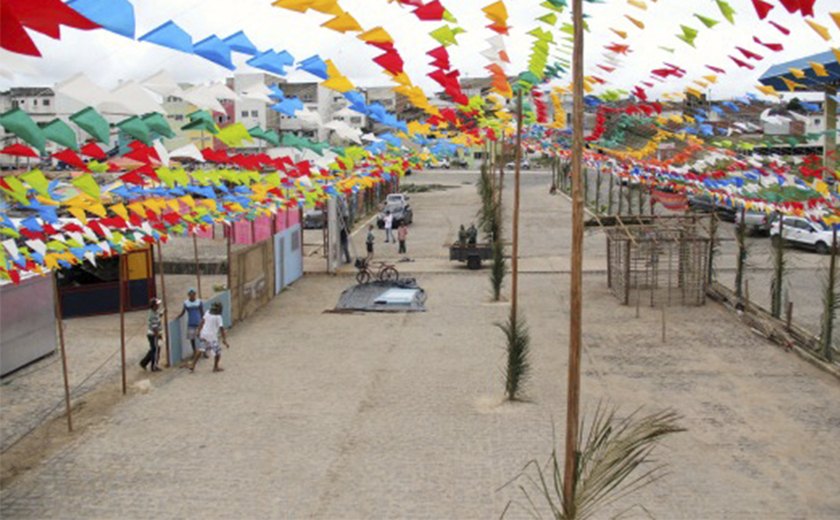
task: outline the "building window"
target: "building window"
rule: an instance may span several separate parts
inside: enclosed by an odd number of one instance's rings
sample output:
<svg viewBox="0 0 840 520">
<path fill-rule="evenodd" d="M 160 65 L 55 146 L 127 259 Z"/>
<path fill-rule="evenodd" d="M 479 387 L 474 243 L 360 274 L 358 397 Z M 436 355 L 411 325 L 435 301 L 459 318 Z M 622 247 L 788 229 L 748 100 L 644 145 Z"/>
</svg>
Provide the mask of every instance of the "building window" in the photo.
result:
<svg viewBox="0 0 840 520">
<path fill-rule="evenodd" d="M 174 115 L 174 120 L 177 121 L 182 121 L 184 120 L 184 116 L 181 114 L 176 114 L 178 115 Z"/>
<path fill-rule="evenodd" d="M 38 101 L 37 99 L 33 99 L 33 106 L 37 106 L 38 105 Z"/>
<path fill-rule="evenodd" d="M 50 106 L 50 100 L 48 99 L 43 99 L 42 102 L 43 106 Z"/>
<path fill-rule="evenodd" d="M 248 117 L 248 112 L 249 111 L 245 110 L 241 112 L 241 117 Z"/>
<path fill-rule="evenodd" d="M 224 116 L 218 116 L 218 123 L 223 123 L 224 121 Z"/>
<path fill-rule="evenodd" d="M 814 124 L 817 125 L 821 125 L 821 118 L 815 118 L 814 120 Z"/>
<path fill-rule="evenodd" d="M 393 99 L 385 99 L 381 100 L 381 102 L 383 105 L 384 106 L 393 106 L 394 102 Z"/>
<path fill-rule="evenodd" d="M 353 124 L 361 124 L 361 117 L 351 117 L 350 119 L 350 123 Z"/>
<path fill-rule="evenodd" d="M 252 110 L 251 113 L 251 117 L 258 117 L 258 111 L 256 110 Z"/>
</svg>

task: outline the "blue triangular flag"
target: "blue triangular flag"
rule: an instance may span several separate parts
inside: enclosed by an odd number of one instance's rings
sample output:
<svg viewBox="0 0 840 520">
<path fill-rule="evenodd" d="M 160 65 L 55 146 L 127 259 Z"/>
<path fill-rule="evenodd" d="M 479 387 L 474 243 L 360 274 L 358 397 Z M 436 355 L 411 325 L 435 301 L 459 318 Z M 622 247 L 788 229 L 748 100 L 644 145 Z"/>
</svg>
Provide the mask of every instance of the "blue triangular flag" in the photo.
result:
<svg viewBox="0 0 840 520">
<path fill-rule="evenodd" d="M 212 35 L 194 45 L 194 53 L 208 60 L 232 70 L 236 69 L 231 60 L 231 48 L 223 41 L 215 35 Z"/>
<path fill-rule="evenodd" d="M 258 53 L 257 49 L 243 31 L 239 31 L 231 35 L 224 39 L 224 42 L 234 51 L 246 54 L 253 55 Z"/>
<path fill-rule="evenodd" d="M 162 25 L 139 38 L 140 41 L 146 41 L 187 53 L 193 53 L 192 37 L 171 20 Z"/>
<path fill-rule="evenodd" d="M 107 30 L 133 39 L 135 35 L 135 17 L 133 5 L 126 0 L 73 0 L 66 4 L 90 20 L 100 25 Z"/>
<path fill-rule="evenodd" d="M 298 65 L 298 69 L 303 70 L 322 79 L 328 79 L 327 66 L 325 62 L 317 54 L 302 61 Z"/>
</svg>

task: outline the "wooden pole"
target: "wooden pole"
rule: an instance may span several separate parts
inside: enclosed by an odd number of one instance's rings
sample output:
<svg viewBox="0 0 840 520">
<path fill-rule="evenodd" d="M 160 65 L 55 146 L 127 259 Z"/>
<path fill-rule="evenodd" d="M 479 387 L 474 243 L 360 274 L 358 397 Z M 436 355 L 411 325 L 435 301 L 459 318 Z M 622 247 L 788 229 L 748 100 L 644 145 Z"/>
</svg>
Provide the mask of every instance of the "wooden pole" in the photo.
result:
<svg viewBox="0 0 840 520">
<path fill-rule="evenodd" d="M 584 144 L 583 139 L 583 17 L 582 0 L 572 0 L 574 36 L 573 63 L 573 115 L 572 166 L 573 191 L 572 198 L 572 241 L 570 297 L 570 324 L 566 429 L 565 442 L 564 490 L 563 497 L 566 517 L 576 518 L 575 501 L 577 456 L 576 452 L 579 424 L 580 382 L 580 359 L 582 336 L 582 288 L 583 224 L 584 209 L 581 188 L 581 170 Z"/>
<path fill-rule="evenodd" d="M 834 324 L 834 308 L 823 309 L 827 313 L 823 320 L 824 322 L 822 338 L 823 342 L 823 355 L 829 362 L 833 361 L 832 343 Z M 829 271 L 827 283 L 827 290 L 836 295 L 837 258 L 839 245 L 838 242 L 838 232 L 836 226 L 833 230 L 831 256 L 829 262 Z"/>
<path fill-rule="evenodd" d="M 513 219 L 512 240 L 513 238 L 512 253 L 512 275 L 511 298 L 511 315 L 513 320 L 518 319 L 518 286 L 519 232 L 520 198 L 521 156 L 521 142 L 523 117 L 522 96 L 523 98 L 522 89 L 520 88 L 517 95 L 517 129 L 515 151 L 515 172 L 514 195 Z"/>
<path fill-rule="evenodd" d="M 201 269 L 199 260 L 199 256 L 197 240 L 197 236 L 195 230 L 192 237 L 193 239 L 194 258 L 195 262 L 196 274 L 197 292 L 199 300 L 203 299 L 202 293 L 201 276 Z"/>
<path fill-rule="evenodd" d="M 65 404 L 68 428 L 69 433 L 73 431 L 71 402 L 65 343 L 63 328 L 62 310 L 59 290 L 57 282 L 57 272 L 52 272 L 53 281 L 54 301 L 54 308 L 58 333 L 59 344 L 61 359 L 65 398 Z"/>
<path fill-rule="evenodd" d="M 786 308 L 786 331 L 790 332 L 792 324 L 792 318 L 793 314 L 794 302 L 788 300 Z"/>
<path fill-rule="evenodd" d="M 121 386 L 123 395 L 127 393 L 126 357 L 125 311 L 125 252 L 119 255 L 118 265 L 119 277 L 118 275 L 119 285 L 119 301 L 120 323 L 121 364 Z"/>
<path fill-rule="evenodd" d="M 164 266 L 161 243 L 158 240 L 158 254 L 160 273 L 163 306 L 164 312 L 164 320 L 162 329 L 163 329 L 165 341 L 165 349 L 166 357 L 165 366 L 170 367 L 170 341 L 168 329 L 168 309 L 166 291 L 166 287 L 164 270 Z M 158 359 L 160 354 L 158 349 Z"/>
<path fill-rule="evenodd" d="M 231 236 L 233 227 L 232 224 L 228 226 L 227 241 L 226 247 L 227 265 L 227 278 L 226 282 L 227 288 L 231 293 L 231 299 L 233 296 L 231 284 L 232 280 L 231 251 L 231 242 L 232 238 Z"/>
</svg>

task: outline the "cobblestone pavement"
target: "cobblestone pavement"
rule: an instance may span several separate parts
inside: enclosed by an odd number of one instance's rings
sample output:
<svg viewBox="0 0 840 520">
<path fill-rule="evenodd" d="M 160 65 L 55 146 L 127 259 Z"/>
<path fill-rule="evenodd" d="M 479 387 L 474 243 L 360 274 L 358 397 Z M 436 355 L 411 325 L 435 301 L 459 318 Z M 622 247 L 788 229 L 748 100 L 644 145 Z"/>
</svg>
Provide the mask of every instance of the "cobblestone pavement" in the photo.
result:
<svg viewBox="0 0 840 520">
<path fill-rule="evenodd" d="M 412 314 L 324 314 L 353 280 L 347 275 L 306 277 L 230 333 L 232 349 L 223 352 L 224 373 L 212 374 L 209 363 L 200 363 L 194 375 L 184 372 L 153 380 L 151 392 L 128 396 L 87 431 L 0 490 L 3 518 L 423 518 L 497 518 L 512 499 L 508 518 L 525 518 L 522 496 L 514 486 L 503 487 L 531 459 L 545 460 L 564 422 L 568 276 L 536 269 L 521 276 L 521 304 L 532 333 L 533 375 L 527 390 L 532 403 L 502 404 L 502 334 L 494 325 L 506 317 L 508 305 L 488 303 L 487 271 L 471 272 L 441 263 L 447 251 L 442 247 L 462 222 L 474 215 L 477 197 L 471 185 L 447 191 L 413 195 L 418 222 L 411 230 L 409 253 L 417 262 L 401 264 L 401 272 L 416 276 L 428 294 L 428 312 Z M 666 312 L 666 342 L 661 342 L 661 312 L 617 305 L 596 267 L 604 240 L 595 233 L 587 238 L 589 272 L 585 277 L 583 408 L 590 412 L 604 399 L 628 413 L 640 406 L 675 408 L 689 431 L 666 440 L 656 458 L 670 464 L 671 475 L 605 513 L 612 514 L 639 502 L 656 518 L 837 518 L 840 514 L 840 456 L 836 443 L 840 430 L 839 381 L 754 335 L 721 307 L 671 308 Z M 568 231 L 556 225 L 568 221 L 568 206 L 536 181 L 524 187 L 523 253 L 556 257 L 544 265 L 564 269 Z M 428 181 L 453 182 L 466 174 L 425 174 Z M 383 257 L 396 259 L 396 253 L 384 248 Z M 648 517 L 640 507 L 630 517 Z"/>
</svg>

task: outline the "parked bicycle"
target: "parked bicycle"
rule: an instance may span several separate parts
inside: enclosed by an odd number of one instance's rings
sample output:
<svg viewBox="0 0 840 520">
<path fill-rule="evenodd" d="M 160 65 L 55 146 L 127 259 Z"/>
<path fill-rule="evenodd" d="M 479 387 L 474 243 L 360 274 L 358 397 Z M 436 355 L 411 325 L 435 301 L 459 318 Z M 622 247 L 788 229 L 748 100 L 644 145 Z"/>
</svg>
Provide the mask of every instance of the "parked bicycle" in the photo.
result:
<svg viewBox="0 0 840 520">
<path fill-rule="evenodd" d="M 393 264 L 389 264 L 385 262 L 376 262 L 377 268 L 371 268 L 367 259 L 363 258 L 357 258 L 355 264 L 358 271 L 356 278 L 357 283 L 361 285 L 369 283 L 374 277 L 379 281 L 386 282 L 395 282 L 399 280 L 399 273 Z"/>
</svg>

